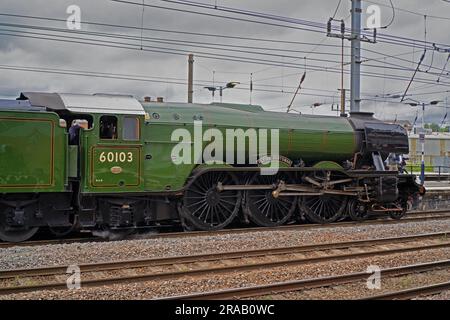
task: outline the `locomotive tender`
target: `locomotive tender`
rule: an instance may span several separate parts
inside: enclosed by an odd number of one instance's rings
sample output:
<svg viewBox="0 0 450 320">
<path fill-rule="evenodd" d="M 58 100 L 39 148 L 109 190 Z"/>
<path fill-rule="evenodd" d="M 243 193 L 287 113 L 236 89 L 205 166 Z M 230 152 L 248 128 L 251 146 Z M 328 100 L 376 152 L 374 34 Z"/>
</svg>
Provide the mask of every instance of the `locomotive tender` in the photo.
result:
<svg viewBox="0 0 450 320">
<path fill-rule="evenodd" d="M 260 106 L 214 103 L 209 105 L 154 102 L 141 102 L 130 96 L 96 94 L 88 95 L 45 93 L 22 93 L 19 99 L 0 103 L 0 240 L 14 242 L 25 241 L 34 235 L 40 227 L 48 227 L 56 233 L 79 229 L 121 230 L 149 227 L 178 220 L 186 229 L 210 230 L 224 228 L 235 219 L 263 226 L 277 226 L 295 220 L 303 219 L 317 223 L 333 222 L 345 216 L 358 220 L 366 218 L 370 212 L 383 212 L 397 219 L 402 216 L 413 197 L 426 191 L 414 181 L 416 177 L 385 166 L 384 161 L 389 153 L 408 154 L 408 135 L 402 126 L 380 122 L 367 113 L 353 113 L 349 118 L 341 117 L 298 115 L 264 111 Z M 247 149 L 248 141 L 235 150 L 246 152 L 246 164 L 214 163 L 176 163 L 172 151 L 180 141 L 174 141 L 172 136 L 175 129 L 184 129 L 194 134 L 194 121 L 201 121 L 203 128 L 214 128 L 222 132 L 229 128 L 279 129 L 279 157 L 266 156 L 273 165 L 275 161 L 280 168 L 274 175 L 261 175 L 265 161 L 252 162 Z M 193 141 L 181 141 L 193 149 Z M 80 128 L 71 128 L 72 123 L 82 124 Z M 202 149 L 208 144 L 202 140 Z"/>
</svg>

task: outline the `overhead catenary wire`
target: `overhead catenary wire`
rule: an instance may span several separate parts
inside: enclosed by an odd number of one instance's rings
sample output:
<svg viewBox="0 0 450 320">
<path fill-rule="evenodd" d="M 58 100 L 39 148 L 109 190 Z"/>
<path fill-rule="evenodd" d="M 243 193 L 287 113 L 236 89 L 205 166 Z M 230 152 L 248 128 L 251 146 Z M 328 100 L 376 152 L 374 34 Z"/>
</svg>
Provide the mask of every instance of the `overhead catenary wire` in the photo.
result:
<svg viewBox="0 0 450 320">
<path fill-rule="evenodd" d="M 301 59 L 294 56 L 281 55 L 237 49 L 231 49 L 227 47 L 240 48 L 249 48 L 257 50 L 279 50 L 274 48 L 268 48 L 249 46 L 241 46 L 225 44 L 219 44 L 207 42 L 202 42 L 188 41 L 177 39 L 168 39 L 164 42 L 164 38 L 145 37 L 141 37 L 141 51 L 143 47 L 142 41 L 160 43 L 174 45 L 185 45 L 216 50 L 224 50 L 243 53 L 253 54 L 296 58 L 294 61 Z M 26 28 L 66 33 L 71 33 L 86 35 L 133 40 L 137 40 L 138 37 L 128 35 L 108 33 L 98 32 L 76 31 L 70 31 L 66 29 L 42 27 L 36 26 L 24 25 L 8 24 L 0 23 L 0 25 L 6 25 L 11 27 Z M 413 71 L 409 68 L 399 68 L 397 64 L 392 64 L 396 70 Z M 304 52 L 306 52 L 301 50 L 293 50 L 279 49 L 281 51 Z M 327 62 L 324 59 L 320 59 L 310 58 L 310 60 L 314 61 Z M 323 41 L 312 50 L 307 52 L 306 57 L 314 51 Z M 375 61 L 380 59 L 370 58 L 364 61 Z M 369 67 L 376 67 L 380 68 L 380 66 L 365 64 Z M 15 30 L 6 29 L 6 31 L 19 32 Z M 316 53 L 319 54 L 328 54 L 333 55 L 333 53 Z M 339 61 L 333 61 L 329 60 L 328 62 L 337 63 Z M 438 73 L 441 77 L 444 74 Z M 206 44 L 204 45 L 196 45 L 198 44 Z M 442 69 L 435 68 L 440 71 Z M 423 72 L 420 69 L 419 72 Z M 269 68 L 265 68 L 264 70 Z"/>
<path fill-rule="evenodd" d="M 185 85 L 187 84 L 187 79 L 171 77 L 163 77 L 134 74 L 113 73 L 109 72 L 103 72 L 88 70 L 83 70 L 59 68 L 50 68 L 31 66 L 21 66 L 0 64 L 0 69 L 5 70 L 20 71 L 41 73 L 45 73 L 66 75 L 99 78 L 136 81 L 162 83 L 167 83 Z M 302 87 L 302 90 L 312 91 L 335 92 L 330 90 L 315 88 Z M 202 86 L 210 84 L 211 82 L 207 80 L 198 80 L 195 86 Z M 309 94 L 303 93 L 311 96 L 334 97 L 334 95 L 313 94 Z M 277 90 L 266 90 L 262 89 L 263 92 L 282 92 Z M 434 92 L 430 92 L 430 94 L 450 92 L 450 91 Z M 286 91 L 286 93 L 294 93 L 294 91 Z M 288 87 L 294 89 L 297 87 Z M 274 87 L 274 85 L 270 85 L 270 87 Z M 252 90 L 258 91 L 256 88 Z"/>
<path fill-rule="evenodd" d="M 297 56 L 295 56 L 284 54 L 278 54 L 269 52 L 253 51 L 257 50 L 295 52 L 302 53 L 307 51 L 297 50 L 281 49 L 245 46 L 222 44 L 188 41 L 177 39 L 170 39 L 166 40 L 159 38 L 143 37 L 142 40 L 138 37 L 108 34 L 84 32 L 72 32 L 64 30 L 53 30 L 53 31 L 73 34 L 90 35 L 96 37 L 114 38 L 128 40 L 141 41 L 140 46 L 144 48 L 143 42 L 157 43 L 161 44 L 172 45 L 187 47 L 186 46 L 214 50 L 225 50 L 229 52 L 234 52 L 247 54 L 260 55 L 297 59 Z M 61 37 L 71 39 L 101 41 L 95 37 L 90 39 L 70 36 L 63 36 L 55 34 L 30 32 L 31 31 L 26 31 L 10 29 L 0 29 L 2 31 L 19 33 Z M 310 60 L 323 62 L 338 63 L 337 60 L 310 58 Z M 323 55 L 336 55 L 332 53 L 320 53 Z M 120 44 L 134 45 L 134 43 L 127 43 L 121 42 Z M 153 45 L 152 48 L 162 48 Z M 253 49 L 255 50 L 243 50 L 246 48 Z M 108 42 L 114 43 L 112 40 Z"/>
<path fill-rule="evenodd" d="M 237 21 L 248 22 L 272 26 L 288 28 L 319 33 L 323 33 L 327 25 L 321 23 L 272 15 L 246 10 L 241 10 L 233 8 L 220 6 L 216 7 L 207 4 L 190 1 L 185 1 L 163 0 L 166 2 L 191 6 L 212 10 L 230 12 L 237 14 L 246 15 L 259 18 L 263 18 L 280 22 L 289 23 L 295 25 L 289 25 L 270 22 L 222 15 L 204 12 L 157 5 L 146 4 L 146 6 L 154 8 L 178 12 L 194 14 L 218 18 L 225 19 L 229 19 Z M 403 37 L 378 33 L 377 38 L 379 42 L 388 43 L 394 45 L 405 45 L 409 46 L 413 45 L 413 41 L 418 41 L 420 40 Z M 114 2 L 131 5 L 141 5 L 140 3 L 124 0 L 109 0 Z M 445 47 L 450 47 L 450 44 L 438 44 Z M 296 25 L 301 25 L 306 27 L 299 27 Z"/>
<path fill-rule="evenodd" d="M 372 49 L 366 48 L 362 48 L 362 50 L 371 53 L 377 54 L 382 56 L 383 58 L 380 58 L 380 60 L 384 58 L 384 57 L 391 59 L 392 59 L 409 63 L 411 63 L 411 61 L 407 59 L 401 58 L 399 57 L 406 55 L 417 52 L 415 50 L 411 52 L 411 51 L 399 54 L 388 54 L 377 51 Z M 440 71 L 441 69 L 437 67 L 433 67 L 430 63 L 430 65 L 425 64 L 422 62 L 421 66 L 426 67 L 430 69 L 438 70 Z M 369 58 L 363 56 L 362 58 L 365 59 L 369 59 Z M 370 59 L 371 60 L 378 60 L 376 59 Z M 421 72 L 421 69 L 417 71 Z M 413 63 L 416 64 L 416 63 L 417 62 Z M 394 64 L 397 65 L 399 64 Z"/>
<path fill-rule="evenodd" d="M 4 65 L 0 65 L 0 70 L 6 70 L 27 72 L 40 73 L 44 73 L 60 75 L 77 76 L 93 78 L 101 78 L 119 80 L 123 80 L 147 82 L 161 83 L 164 84 L 187 85 L 187 80 L 179 81 L 171 81 L 177 78 L 162 78 L 158 79 L 146 78 L 143 76 L 137 76 L 120 74 L 99 72 L 64 69 L 33 67 L 14 66 Z M 272 93 L 280 93 L 282 91 L 266 89 L 259 89 L 253 88 L 253 91 Z M 304 93 L 304 95 L 318 97 L 332 98 L 332 95 L 319 94 L 315 93 L 314 94 Z M 193 86 L 202 87 L 211 83 L 207 81 L 202 82 L 195 82 Z M 235 90 L 244 90 L 248 91 L 248 88 L 240 87 L 236 87 Z M 295 91 L 285 91 L 284 94 L 291 94 Z"/>
<path fill-rule="evenodd" d="M 184 85 L 187 84 L 187 79 L 172 77 L 166 77 L 152 76 L 136 74 L 132 74 L 116 73 L 95 71 L 89 70 L 68 69 L 62 68 L 51 68 L 32 66 L 26 66 L 10 65 L 0 64 L 0 69 L 5 70 L 11 70 L 35 72 L 44 73 L 52 73 L 56 74 L 80 76 L 102 78 L 108 78 L 122 80 L 127 80 L 149 82 L 156 82 L 167 83 L 171 81 L 176 84 L 180 84 Z M 313 91 L 332 92 L 327 90 L 315 88 L 304 88 L 304 90 Z M 197 80 L 201 86 L 211 83 L 211 81 L 207 80 Z"/>
<path fill-rule="evenodd" d="M 440 83 L 441 78 L 443 75 L 445 71 L 450 60 L 450 52 L 443 67 L 441 73 L 438 78 L 437 81 L 437 83 Z"/>
<path fill-rule="evenodd" d="M 40 17 L 21 15 L 10 14 L 0 13 L 0 15 L 16 17 L 21 17 L 35 19 L 46 19 L 52 21 L 56 20 L 57 21 L 66 21 L 61 19 L 56 19 L 45 17 Z M 101 23 L 94 23 L 86 21 L 82 22 L 85 24 L 89 24 L 105 26 L 116 26 L 118 25 L 113 25 Z M 175 32 L 172 30 L 165 30 L 150 28 L 144 28 L 147 30 L 157 30 L 163 32 Z M 307 43 L 311 45 L 315 45 L 316 47 L 321 46 L 334 46 L 332 45 L 321 44 L 313 43 Z M 197 33 L 187 33 L 189 34 L 193 34 L 207 36 L 212 36 L 211 34 Z M 252 38 L 244 38 L 247 39 L 251 39 L 255 41 L 261 41 L 266 40 L 268 39 Z M 279 42 L 296 43 L 303 43 L 305 42 L 285 41 L 281 41 Z M 136 29 L 140 28 L 129 26 L 118 26 L 121 27 Z M 229 37 L 231 38 L 244 39 L 243 37 Z M 184 33 L 181 31 L 175 31 L 178 32 Z M 222 35 L 217 35 L 220 36 L 224 36 Z M 276 39 L 275 42 L 277 41 Z"/>
<path fill-rule="evenodd" d="M 305 72 L 302 77 L 301 76 L 300 82 L 298 86 L 290 103 L 287 107 L 287 113 L 289 113 L 296 97 L 298 94 L 299 90 L 300 90 L 303 83 L 306 78 L 306 70 Z"/>
<path fill-rule="evenodd" d="M 385 26 L 381 27 L 381 29 L 386 29 L 390 27 L 394 22 L 396 17 L 396 13 L 395 8 L 392 1 L 393 0 L 389 0 L 390 4 L 392 8 L 392 17 L 390 22 Z"/>
<path fill-rule="evenodd" d="M 230 13 L 236 14 L 247 15 L 253 17 L 261 18 L 289 23 L 314 27 L 319 28 L 325 28 L 325 24 L 317 22 L 294 18 L 287 17 L 260 12 L 235 8 L 224 6 L 213 6 L 209 4 L 201 2 L 189 0 L 160 0 L 163 2 L 188 6 L 197 7 L 197 8 L 218 10 Z M 409 38 L 397 36 L 392 35 L 380 34 L 379 37 L 384 38 L 403 39 L 405 40 Z M 123 3 L 133 4 L 133 1 L 117 0 L 109 0 L 114 2 Z M 177 9 L 170 7 L 164 7 L 160 9 L 165 9 L 170 10 Z M 346 29 L 347 31 L 351 31 L 351 29 Z M 186 12 L 193 13 L 191 12 L 186 10 Z M 391 7 L 395 9 L 393 5 Z"/>
<path fill-rule="evenodd" d="M 332 19 L 335 19 L 336 16 L 338 11 L 339 11 L 339 10 L 342 0 L 338 0 L 338 3 L 336 8 L 332 17 Z"/>
<path fill-rule="evenodd" d="M 403 8 L 396 6 L 392 6 L 378 1 L 370 0 L 364 0 L 367 2 L 381 6 L 386 7 L 393 7 L 395 10 L 418 16 L 424 16 L 424 13 L 422 13 L 415 11 Z M 428 18 L 434 19 L 445 20 L 450 20 L 450 18 L 448 17 L 433 15 L 427 14 Z"/>
<path fill-rule="evenodd" d="M 221 6 L 222 7 L 215 7 L 214 9 L 237 14 L 242 14 L 262 18 L 302 25 L 318 28 L 325 29 L 326 25 L 322 23 L 312 21 L 308 21 L 303 19 L 297 19 L 275 15 L 267 14 L 259 12 L 252 11 L 233 8 Z M 199 7 L 208 9 L 212 9 L 210 5 L 198 2 L 185 0 L 163 0 L 161 1 Z M 407 41 L 419 41 L 416 39 L 408 38 L 400 36 L 391 35 L 385 34 L 378 34 L 377 38 L 395 39 L 401 42 L 402 40 Z M 130 2 L 132 1 L 114 0 L 110 0 L 116 2 Z M 340 30 L 337 26 L 332 28 L 336 30 Z M 347 33 L 352 29 L 346 28 Z M 450 45 L 446 44 L 441 44 L 445 46 L 450 46 Z"/>
<path fill-rule="evenodd" d="M 302 50 L 278 48 L 270 47 L 266 46 L 262 47 L 254 46 L 248 46 L 230 44 L 194 41 L 192 40 L 175 39 L 154 37 L 142 37 L 124 34 L 88 31 L 70 30 L 63 28 L 55 28 L 30 25 L 24 25 L 5 23 L 0 23 L 0 26 L 2 26 L 23 29 L 39 30 L 50 31 L 60 33 L 77 34 L 104 37 L 125 39 L 134 40 L 142 40 L 142 42 L 173 43 L 182 43 L 183 45 L 190 44 L 202 44 L 210 46 L 224 47 L 241 48 L 260 50 L 284 52 L 299 53 L 310 53 L 312 50 Z M 337 55 L 333 52 L 317 52 L 316 55 Z"/>
<path fill-rule="evenodd" d="M 382 29 L 386 29 L 390 27 L 393 23 L 394 22 L 396 17 L 396 13 L 395 8 L 392 2 L 392 0 L 389 0 L 391 6 L 392 12 L 392 16 L 390 21 L 387 25 L 379 27 L 373 28 L 365 28 L 364 30 Z"/>
<path fill-rule="evenodd" d="M 363 50 L 373 53 L 378 54 L 382 56 L 381 58 L 369 58 L 366 56 L 362 56 L 363 61 L 382 61 L 383 59 L 383 70 L 384 68 L 384 59 L 397 59 L 403 61 L 409 62 L 409 60 L 398 58 L 398 57 L 411 54 L 411 52 L 410 51 L 403 53 L 392 55 L 383 54 L 383 53 L 377 51 L 366 49 Z M 280 78 L 280 76 L 272 76 L 270 77 L 269 77 L 257 80 L 256 82 L 261 82 L 269 80 L 276 79 Z M 290 73 L 292 74 L 283 75 L 283 77 L 299 76 L 298 75 L 298 73 Z M 405 71 L 413 71 L 414 69 L 407 67 L 409 68 L 405 68 Z M 398 64 L 395 64 L 386 62 L 386 64 L 388 64 L 394 66 L 398 66 Z M 435 69 L 439 71 L 440 73 L 441 69 L 440 68 L 434 67 L 432 68 Z M 422 64 L 422 66 L 427 66 L 423 64 Z M 417 71 L 421 73 L 421 70 Z"/>
<path fill-rule="evenodd" d="M 410 87 L 414 80 L 418 70 L 419 70 L 420 66 L 424 59 L 426 54 L 426 50 L 425 49 L 417 65 L 416 70 L 415 70 L 411 79 L 402 97 L 401 102 L 403 102 L 407 94 Z"/>
<path fill-rule="evenodd" d="M 66 20 L 57 18 L 35 16 L 19 14 L 9 13 L 0 13 L 0 16 L 33 19 L 38 19 L 42 20 L 53 21 L 66 22 Z M 195 34 L 205 36 L 215 37 L 219 36 L 240 39 L 238 38 L 244 39 L 244 37 L 235 36 L 225 35 L 218 35 L 214 34 L 200 33 L 177 31 L 164 30 L 153 28 L 142 28 L 145 30 L 165 32 L 172 32 L 184 34 Z M 107 26 L 111 27 L 122 28 L 135 29 L 140 30 L 140 27 L 134 26 L 129 26 L 117 24 L 105 23 L 89 21 L 83 21 L 83 25 L 88 25 Z M 409 38 L 391 36 L 398 39 L 394 41 L 388 42 L 385 43 L 396 45 L 404 45 L 411 46 L 418 40 L 414 39 L 409 39 L 409 44 L 401 40 L 401 38 L 407 39 Z M 301 43 L 298 41 L 271 40 L 265 39 L 257 39 L 249 37 L 245 37 L 245 38 L 249 40 L 260 41 L 266 41 L 284 43 Z M 142 6 L 142 4 L 129 1 L 122 1 L 126 3 Z M 322 31 L 308 29 L 305 29 L 305 31 L 310 31 L 322 33 L 324 32 Z M 156 7 L 152 5 L 145 4 L 146 7 Z M 443 46 L 450 46 L 443 44 L 436 44 Z M 222 16 L 218 16 L 221 18 L 226 18 L 228 17 Z M 315 26 L 321 25 L 319 23 L 315 23 Z M 112 0 L 110 1 L 122 2 L 117 0 Z M 161 9 L 169 9 L 165 7 L 161 7 Z M 287 27 L 282 25 L 278 25 L 281 27 Z M 174 10 L 177 11 L 184 11 L 182 10 Z M 327 46 L 334 46 L 332 45 L 324 45 Z M 333 47 L 339 47 L 338 45 Z M 434 49 L 431 46 L 430 49 Z M 377 36 L 380 37 L 380 34 Z"/>
<path fill-rule="evenodd" d="M 72 42 L 82 44 L 88 44 L 102 46 L 116 45 L 115 47 L 132 49 L 136 47 L 140 48 L 140 44 L 107 40 L 107 41 L 94 38 L 89 39 L 71 36 L 59 36 L 51 34 L 38 33 L 25 31 L 19 31 L 4 29 L 0 29 L 3 32 L 2 35 L 24 37 L 45 40 L 50 40 L 68 42 Z M 166 50 L 174 51 L 173 54 L 177 52 L 188 52 L 189 50 L 165 47 L 153 46 L 148 46 L 142 45 L 144 51 L 157 52 L 157 50 Z M 257 52 L 232 49 L 229 48 L 225 51 L 229 51 L 247 54 L 258 55 L 263 55 L 279 57 L 288 57 L 290 56 Z M 226 57 L 242 59 L 250 59 L 250 57 L 239 56 L 235 56 L 227 54 L 211 53 L 203 51 L 196 51 L 196 53 L 205 55 L 209 54 L 216 57 Z M 337 63 L 337 60 L 319 59 L 311 58 L 311 60 L 321 62 Z M 278 63 L 278 61 L 264 59 L 260 59 L 251 57 L 252 60 Z M 221 50 L 220 48 L 192 45 L 190 46 L 204 48 L 212 50 Z M 302 66 L 302 64 L 287 63 L 294 66 Z M 34 36 L 28 36 L 23 34 L 30 34 Z M 171 52 L 162 52 L 166 54 Z M 13 32 L 11 33 L 5 33 L 7 32 Z M 42 36 L 40 37 L 34 37 L 36 36 Z"/>
<path fill-rule="evenodd" d="M 372 98 L 363 98 L 362 101 L 380 102 L 386 102 L 386 101 L 378 99 Z M 401 105 L 408 107 L 412 107 L 410 106 L 409 106 L 403 102 L 395 101 L 388 101 L 388 104 Z M 440 105 L 430 105 L 426 108 L 443 109 L 447 107 Z"/>
<path fill-rule="evenodd" d="M 9 36 L 15 36 L 41 40 L 57 41 L 67 43 L 84 44 L 103 47 L 132 50 L 141 50 L 139 45 L 135 45 L 127 43 L 109 41 L 105 43 L 97 40 L 93 41 L 87 41 L 84 39 L 76 39 L 67 40 L 67 36 L 62 39 L 58 38 L 52 38 L 36 36 L 11 34 L 3 32 L 0 35 Z M 197 52 L 196 55 L 201 58 L 235 62 L 273 66 L 280 66 L 279 61 L 251 57 L 235 56 L 213 53 Z M 169 48 L 165 47 L 145 46 L 141 51 L 179 55 L 185 55 L 190 52 L 185 50 Z M 313 65 L 309 64 L 307 68 L 308 71 L 329 71 L 335 73 L 340 72 L 340 69 L 331 67 L 325 67 L 321 65 Z M 383 78 L 383 74 L 374 72 L 362 72 L 362 76 L 377 78 Z M 296 69 L 304 69 L 303 64 L 288 63 L 284 63 L 283 66 Z M 388 78 L 392 80 L 404 81 L 409 78 L 397 75 L 392 75 Z M 429 80 L 425 79 L 417 78 L 417 83 L 430 83 Z M 449 85 L 445 82 L 442 82 L 436 85 Z"/>
<path fill-rule="evenodd" d="M 326 68 L 321 69 L 326 71 L 329 69 L 325 67 Z M 320 70 L 315 70 L 318 71 L 322 71 Z M 284 64 L 282 64 L 283 66 L 284 68 Z M 419 81 L 418 83 L 420 83 Z M 269 39 L 269 41 L 270 41 L 270 40 Z M 433 52 L 434 52 L 434 51 L 433 50 Z M 279 65 L 278 64 L 278 66 L 279 66 Z M 370 67 L 370 66 L 369 65 L 369 67 Z M 420 70 L 419 71 L 420 73 Z M 384 77 L 384 79 L 385 79 L 385 78 Z"/>
<path fill-rule="evenodd" d="M 324 59 L 318 59 L 310 58 L 311 60 L 315 60 L 319 61 L 324 62 Z M 169 48 L 161 48 L 164 49 L 168 49 L 178 51 L 180 50 Z M 152 48 L 155 48 L 155 46 L 152 46 Z M 252 52 L 246 52 L 249 53 L 254 53 Z M 373 67 L 378 67 L 376 66 L 370 66 Z M 125 44 L 123 43 L 118 43 L 121 44 Z M 159 46 L 158 49 L 161 49 Z M 329 61 L 332 62 L 336 62 L 334 61 Z M 128 43 L 127 45 L 129 45 Z"/>
<path fill-rule="evenodd" d="M 250 37 L 233 35 L 229 35 L 213 33 L 195 32 L 180 30 L 156 28 L 143 27 L 142 29 L 146 31 L 175 34 L 179 35 L 181 34 L 186 35 L 206 37 L 219 38 L 237 40 L 242 40 L 260 42 L 278 43 L 282 44 L 315 46 L 318 44 L 314 42 L 297 41 L 293 40 L 270 39 L 266 38 Z M 38 16 L 25 15 L 21 14 L 3 13 L 0 12 L 0 16 L 15 18 L 50 21 L 53 22 L 61 22 L 65 24 L 66 20 L 57 18 Z M 107 27 L 131 30 L 140 30 L 141 28 L 136 26 L 117 24 L 106 23 L 83 20 L 83 25 L 87 25 L 101 27 Z M 340 45 L 324 44 L 321 47 L 331 47 L 340 48 Z M 74 32 L 77 30 L 70 30 L 70 32 Z"/>
<path fill-rule="evenodd" d="M 16 66 L 4 65 L 0 65 L 0 70 L 5 70 L 29 72 L 40 73 L 46 73 L 60 75 L 79 76 L 83 77 L 98 78 L 147 82 L 152 82 L 166 84 L 183 85 L 187 85 L 187 80 L 176 78 L 155 77 L 149 78 L 142 75 L 131 75 L 112 73 L 99 72 L 82 70 L 49 68 Z M 293 94 L 295 91 L 286 91 L 266 89 L 254 89 L 252 90 L 259 92 L 270 93 Z M 304 93 L 301 95 L 316 97 L 329 98 L 334 99 L 336 95 L 329 95 L 313 93 Z M 193 84 L 197 87 L 202 87 L 208 84 L 206 80 L 205 82 L 197 82 Z M 372 98 L 363 98 L 363 101 L 380 101 L 380 100 Z M 235 90 L 248 90 L 248 88 L 236 87 Z M 278 110 L 284 107 L 275 107 L 277 108 L 265 109 L 268 110 Z M 389 103 L 399 103 L 394 101 L 393 101 Z M 308 88 L 304 88 L 304 90 L 308 90 Z M 324 104 L 332 104 L 327 102 Z M 183 80 L 181 81 L 175 81 L 177 80 Z M 438 105 L 433 107 L 439 107 Z"/>
<path fill-rule="evenodd" d="M 240 12 L 234 9 L 227 7 L 214 7 L 214 9 L 218 9 L 230 12 L 241 14 L 246 14 L 252 16 L 262 17 L 275 20 L 277 19 L 283 21 L 292 22 L 292 19 L 280 18 L 280 16 L 268 15 L 262 15 L 258 13 L 247 11 L 242 11 Z M 190 1 L 179 1 L 167 0 L 164 2 L 178 3 L 210 9 L 211 9 L 207 4 Z M 190 13 L 204 14 L 212 16 L 217 16 L 217 15 L 195 12 L 188 10 L 183 10 L 158 6 L 151 6 L 163 9 L 179 11 L 183 12 Z M 397 40 L 393 43 L 390 44 L 398 44 L 402 43 L 405 44 L 408 39 L 404 37 L 390 36 L 391 38 L 395 38 Z M 112 1 L 130 4 L 134 3 L 131 1 L 112 0 Z M 317 27 L 319 24 L 305 23 L 310 26 Z M 219 16 L 222 18 L 227 18 L 236 19 L 232 17 Z M 427 48 L 427 44 L 425 40 L 424 46 Z M 253 22 L 260 23 L 260 21 L 248 21 Z M 416 39 L 413 39 L 414 43 L 416 42 Z M 407 40 L 402 42 L 402 39 Z M 411 45 L 411 42 L 408 44 Z"/>
</svg>

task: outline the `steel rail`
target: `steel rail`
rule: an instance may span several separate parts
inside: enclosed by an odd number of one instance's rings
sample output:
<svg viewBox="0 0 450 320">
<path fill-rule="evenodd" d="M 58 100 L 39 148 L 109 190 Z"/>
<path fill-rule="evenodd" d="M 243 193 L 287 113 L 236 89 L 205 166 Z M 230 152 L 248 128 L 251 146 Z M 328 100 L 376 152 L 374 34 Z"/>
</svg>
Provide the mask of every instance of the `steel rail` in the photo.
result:
<svg viewBox="0 0 450 320">
<path fill-rule="evenodd" d="M 438 294 L 442 292 L 450 289 L 450 281 L 441 283 L 423 286 L 402 290 L 387 293 L 378 295 L 365 297 L 360 300 L 387 300 L 400 299 L 405 300 L 415 298 L 421 296 Z"/>
<path fill-rule="evenodd" d="M 186 276 L 193 276 L 232 272 L 239 272 L 286 266 L 290 266 L 315 263 L 338 260 L 395 254 L 407 252 L 429 250 L 450 247 L 450 241 L 446 241 L 435 244 L 421 245 L 402 247 L 386 248 L 374 250 L 334 254 L 318 256 L 286 259 L 282 260 L 232 265 L 222 265 L 211 267 L 178 271 L 158 272 L 154 272 L 123 276 L 118 276 L 107 278 L 89 279 L 82 282 L 82 287 L 91 287 L 121 283 L 127 283 L 167 279 L 174 279 Z M 67 288 L 66 282 L 54 282 L 25 286 L 16 286 L 0 287 L 0 295 L 6 294 L 45 290 L 62 289 Z M 215 260 L 224 260 L 231 259 L 224 254 L 216 254 Z M 233 258 L 246 258 L 241 255 Z M 194 260 L 191 262 L 198 262 L 198 260 Z M 309 250 L 315 252 L 319 250 Z"/>
<path fill-rule="evenodd" d="M 100 242 L 104 241 L 103 239 L 99 238 L 85 237 L 87 238 L 73 238 L 61 239 L 39 240 L 31 240 L 18 243 L 4 242 L 0 242 L 0 249 L 4 248 L 17 247 L 27 247 L 38 246 L 49 245 L 68 244 L 75 243 L 96 242 Z"/>
<path fill-rule="evenodd" d="M 275 227 L 247 227 L 207 231 L 197 231 L 175 232 L 159 233 L 153 234 L 143 237 L 131 237 L 120 240 L 134 240 L 158 238 L 173 238 L 184 237 L 211 236 L 234 233 L 235 234 L 250 232 L 279 231 L 290 230 L 316 229 L 353 226 L 359 225 L 386 224 L 395 224 L 413 222 L 419 222 L 433 220 L 445 220 L 450 219 L 450 215 L 444 215 L 450 211 L 446 210 L 428 211 L 412 212 L 407 213 L 407 217 L 399 220 L 391 220 L 384 216 L 374 218 L 364 221 L 350 221 L 338 222 L 330 224 L 298 224 L 286 225 Z M 100 238 L 90 238 L 76 238 L 44 240 L 36 240 L 19 243 L 0 242 L 0 248 L 37 246 L 42 245 L 67 244 L 76 243 L 102 242 L 106 242 L 110 241 Z M 415 215 L 422 215 L 436 214 L 433 216 L 429 216 L 419 217 Z"/>
<path fill-rule="evenodd" d="M 349 241 L 330 243 L 309 244 L 307 245 L 282 247 L 223 252 L 193 255 L 164 257 L 160 258 L 156 258 L 128 260 L 100 263 L 94 263 L 78 265 L 81 272 L 91 272 L 106 271 L 129 268 L 138 268 L 154 266 L 170 265 L 184 263 L 191 263 L 207 261 L 234 259 L 273 255 L 283 255 L 325 250 L 335 250 L 386 244 L 392 244 L 400 242 L 439 238 L 446 239 L 450 235 L 450 231 L 398 237 L 393 237 L 363 240 Z M 0 270 L 0 279 L 23 277 L 52 275 L 65 274 L 69 266 L 50 266 L 46 267 L 22 269 Z"/>
<path fill-rule="evenodd" d="M 353 273 L 335 276 L 322 277 L 309 279 L 281 282 L 264 285 L 236 288 L 214 291 L 182 295 L 158 298 L 155 300 L 220 300 L 253 297 L 267 295 L 277 293 L 283 293 L 315 288 L 345 284 L 367 279 L 369 274 L 365 272 Z M 450 260 L 437 261 L 439 262 L 423 263 L 393 268 L 381 269 L 381 276 L 394 276 L 422 272 L 430 271 L 438 269 L 447 268 L 450 266 Z"/>
</svg>

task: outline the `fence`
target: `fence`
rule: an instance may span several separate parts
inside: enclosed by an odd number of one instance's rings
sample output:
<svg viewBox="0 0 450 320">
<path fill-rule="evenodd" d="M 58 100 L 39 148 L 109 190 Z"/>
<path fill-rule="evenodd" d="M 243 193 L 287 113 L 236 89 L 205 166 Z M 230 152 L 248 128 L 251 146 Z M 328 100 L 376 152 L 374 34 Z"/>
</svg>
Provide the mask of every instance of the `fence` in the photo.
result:
<svg viewBox="0 0 450 320">
<path fill-rule="evenodd" d="M 426 178 L 430 180 L 441 181 L 446 181 L 450 182 L 450 166 L 427 166 L 426 164 L 425 169 L 425 174 Z M 420 165 L 408 165 L 404 168 L 410 173 L 420 175 L 421 171 L 421 169 Z"/>
</svg>

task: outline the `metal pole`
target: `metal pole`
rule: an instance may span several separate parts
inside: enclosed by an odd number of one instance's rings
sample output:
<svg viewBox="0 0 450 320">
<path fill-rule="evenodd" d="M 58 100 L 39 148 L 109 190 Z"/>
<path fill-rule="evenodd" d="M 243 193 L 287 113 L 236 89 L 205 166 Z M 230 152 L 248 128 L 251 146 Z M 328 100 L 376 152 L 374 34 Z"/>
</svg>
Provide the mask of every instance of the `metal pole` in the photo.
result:
<svg viewBox="0 0 450 320">
<path fill-rule="evenodd" d="M 351 12 L 352 16 L 351 60 L 351 112 L 360 112 L 360 74 L 361 52 L 361 19 L 362 7 L 361 0 L 352 0 L 352 8 Z"/>
<path fill-rule="evenodd" d="M 340 115 L 341 117 L 345 117 L 346 116 L 345 111 L 345 95 L 346 95 L 344 87 L 344 38 L 342 38 L 342 43 L 341 60 L 341 108 Z"/>
<path fill-rule="evenodd" d="M 252 105 L 252 100 L 253 84 L 253 73 L 251 73 L 250 76 L 250 105 Z"/>
<path fill-rule="evenodd" d="M 194 60 L 194 56 L 193 54 L 189 54 L 188 63 L 188 103 L 193 103 L 193 76 Z"/>
<path fill-rule="evenodd" d="M 420 180 L 421 178 L 421 184 L 424 185 L 425 181 L 425 160 L 424 156 L 425 150 L 425 122 L 424 118 L 425 114 L 425 103 L 422 103 L 422 124 L 423 136 L 421 140 L 421 147 L 422 151 L 421 156 L 421 175 Z"/>
<path fill-rule="evenodd" d="M 448 97 L 447 96 L 445 102 L 446 108 L 445 106 L 446 115 L 448 112 Z M 449 127 L 449 133 L 450 131 L 450 125 Z M 446 125 L 446 123 L 443 124 Z"/>
<path fill-rule="evenodd" d="M 213 87 L 216 88 L 215 83 L 215 70 L 213 70 Z M 216 89 L 215 88 L 212 92 L 213 104 L 215 101 L 215 93 Z"/>
</svg>

